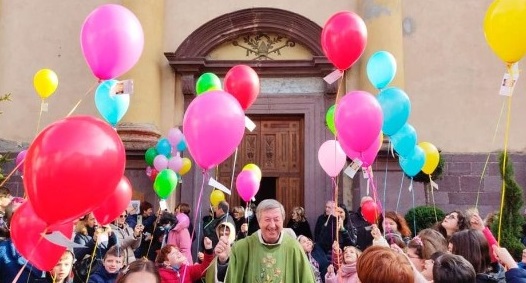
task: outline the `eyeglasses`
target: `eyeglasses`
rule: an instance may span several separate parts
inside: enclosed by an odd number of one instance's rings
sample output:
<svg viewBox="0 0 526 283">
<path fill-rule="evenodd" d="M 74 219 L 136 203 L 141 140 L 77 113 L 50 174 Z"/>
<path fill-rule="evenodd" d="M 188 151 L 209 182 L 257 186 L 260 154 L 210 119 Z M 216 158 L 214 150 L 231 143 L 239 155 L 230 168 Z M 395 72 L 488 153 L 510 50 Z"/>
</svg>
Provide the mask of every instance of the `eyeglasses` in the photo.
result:
<svg viewBox="0 0 526 283">
<path fill-rule="evenodd" d="M 126 215 L 120 215 L 119 218 L 126 218 L 128 216 Z"/>
</svg>

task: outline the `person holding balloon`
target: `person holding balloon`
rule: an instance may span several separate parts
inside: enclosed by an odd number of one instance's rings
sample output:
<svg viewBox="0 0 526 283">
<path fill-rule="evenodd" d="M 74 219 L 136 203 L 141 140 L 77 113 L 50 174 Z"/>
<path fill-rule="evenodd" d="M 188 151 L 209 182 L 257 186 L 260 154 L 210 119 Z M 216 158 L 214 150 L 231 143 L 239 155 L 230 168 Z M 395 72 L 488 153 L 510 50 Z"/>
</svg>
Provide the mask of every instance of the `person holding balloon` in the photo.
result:
<svg viewBox="0 0 526 283">
<path fill-rule="evenodd" d="M 371 232 L 371 225 L 376 224 L 377 220 L 381 218 L 381 214 L 377 211 L 377 207 L 372 197 L 368 196 L 365 196 L 361 198 L 360 206 L 356 212 L 350 212 L 350 219 L 356 229 L 357 237 L 356 247 L 363 251 L 368 247 L 372 245 L 373 239 Z"/>
</svg>

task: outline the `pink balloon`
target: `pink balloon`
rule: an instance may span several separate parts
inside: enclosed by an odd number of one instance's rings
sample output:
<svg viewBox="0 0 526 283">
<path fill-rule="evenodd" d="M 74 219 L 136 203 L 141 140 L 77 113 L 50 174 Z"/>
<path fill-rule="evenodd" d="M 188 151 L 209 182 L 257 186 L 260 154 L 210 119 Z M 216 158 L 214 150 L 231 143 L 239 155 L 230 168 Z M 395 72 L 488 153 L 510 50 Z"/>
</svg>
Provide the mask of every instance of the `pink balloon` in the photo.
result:
<svg viewBox="0 0 526 283">
<path fill-rule="evenodd" d="M 352 91 L 347 94 L 341 99 L 336 108 L 335 117 L 335 125 L 337 130 L 339 141 L 343 148 L 348 148 L 358 152 L 362 152 L 369 148 L 374 141 L 378 138 L 383 124 L 383 114 L 380 105 L 374 96 L 367 92 L 363 91 Z"/>
<path fill-rule="evenodd" d="M 153 163 L 154 167 L 157 171 L 161 171 L 164 169 L 168 168 L 168 158 L 165 156 L 161 154 L 158 154 L 154 159 Z"/>
<path fill-rule="evenodd" d="M 354 151 L 353 149 L 349 148 L 342 144 L 342 148 L 345 153 L 349 158 L 353 160 L 357 158 L 363 162 L 362 165 L 363 167 L 367 167 L 371 165 L 375 160 L 380 149 L 383 141 L 383 134 L 381 133 L 378 137 L 376 141 L 371 144 L 371 146 L 364 151 L 360 152 Z"/>
<path fill-rule="evenodd" d="M 245 118 L 244 112 L 237 100 L 229 94 L 220 90 L 216 90 L 207 92 L 195 98 L 188 107 L 185 113 L 183 121 L 183 130 L 190 154 L 201 168 L 207 170 L 217 165 L 227 159 L 235 150 L 243 138 Z"/>
<path fill-rule="evenodd" d="M 172 147 L 177 147 L 177 146 L 179 143 L 184 137 L 183 133 L 181 132 L 179 128 L 171 128 L 168 133 L 167 138 Z"/>
<path fill-rule="evenodd" d="M 133 67 L 137 62 L 142 54 L 144 43 L 144 36 L 141 24 L 135 15 L 129 10 L 122 6 L 114 4 L 107 4 L 98 7 L 89 14 L 82 25 L 81 34 L 81 46 L 84 57 L 95 77 L 104 80 L 115 78 L 125 73 Z"/>
<path fill-rule="evenodd" d="M 28 150 L 23 150 L 19 152 L 16 158 L 16 166 L 19 166 L 18 169 L 19 172 L 23 174 L 23 164 L 27 151 Z M 20 163 L 20 167 L 19 165 Z"/>
<path fill-rule="evenodd" d="M 321 166 L 327 174 L 331 177 L 336 177 L 344 167 L 346 162 L 346 158 L 347 158 L 338 141 L 334 140 L 328 140 L 320 146 L 318 153 L 318 159 Z"/>
<path fill-rule="evenodd" d="M 183 165 L 183 161 L 180 155 L 178 154 L 174 156 L 173 156 L 168 159 L 168 168 L 171 169 L 175 172 L 179 172 Z"/>
<path fill-rule="evenodd" d="M 243 200 L 247 202 L 251 200 L 257 193 L 259 189 L 260 184 L 259 180 L 254 172 L 250 170 L 242 170 L 238 175 L 236 179 L 236 185 L 237 191 L 239 195 Z"/>
<path fill-rule="evenodd" d="M 321 36 L 321 44 L 324 52 L 328 59 L 340 70 L 345 70 L 352 66 L 361 56 L 365 49 L 367 41 L 367 29 L 365 24 L 361 17 L 354 13 L 349 11 L 343 11 L 335 14 L 328 20 L 323 28 Z"/>
</svg>

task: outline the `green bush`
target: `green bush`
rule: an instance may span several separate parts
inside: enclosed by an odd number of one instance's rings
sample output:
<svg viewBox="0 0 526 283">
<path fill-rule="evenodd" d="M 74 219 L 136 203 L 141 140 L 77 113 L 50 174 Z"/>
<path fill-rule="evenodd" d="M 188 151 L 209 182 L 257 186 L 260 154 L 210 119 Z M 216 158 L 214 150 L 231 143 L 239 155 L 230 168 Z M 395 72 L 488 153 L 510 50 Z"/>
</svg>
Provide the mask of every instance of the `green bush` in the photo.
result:
<svg viewBox="0 0 526 283">
<path fill-rule="evenodd" d="M 445 213 L 439 208 L 432 206 L 419 206 L 409 210 L 406 214 L 405 218 L 413 234 L 413 235 L 417 235 L 419 231 L 423 230 L 423 229 L 432 227 L 437 221 L 441 220 L 445 217 Z"/>
</svg>

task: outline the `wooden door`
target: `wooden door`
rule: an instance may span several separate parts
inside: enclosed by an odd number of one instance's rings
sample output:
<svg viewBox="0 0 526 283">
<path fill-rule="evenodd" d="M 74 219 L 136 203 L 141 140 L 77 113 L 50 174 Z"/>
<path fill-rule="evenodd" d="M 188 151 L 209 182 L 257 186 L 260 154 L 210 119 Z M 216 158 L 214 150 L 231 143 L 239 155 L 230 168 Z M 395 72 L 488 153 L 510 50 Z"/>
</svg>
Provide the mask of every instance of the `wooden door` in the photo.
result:
<svg viewBox="0 0 526 283">
<path fill-rule="evenodd" d="M 302 116 L 250 116 L 256 125 L 254 132 L 245 131 L 245 135 L 238 149 L 235 170 L 236 176 L 247 163 L 254 163 L 260 167 L 263 177 L 271 177 L 276 178 L 276 187 L 260 187 L 260 190 L 270 189 L 275 191 L 276 199 L 284 205 L 286 211 L 287 221 L 291 210 L 295 206 L 304 206 L 304 187 L 303 183 L 304 161 L 304 122 Z M 235 188 L 235 180 L 232 181 L 232 172 L 235 155 L 231 157 L 219 166 L 218 178 L 221 183 L 229 187 L 232 182 L 232 195 L 230 199 L 231 206 L 246 205 L 239 197 Z M 262 200 L 256 199 L 256 203 Z"/>
</svg>

